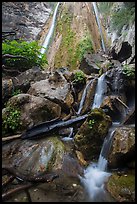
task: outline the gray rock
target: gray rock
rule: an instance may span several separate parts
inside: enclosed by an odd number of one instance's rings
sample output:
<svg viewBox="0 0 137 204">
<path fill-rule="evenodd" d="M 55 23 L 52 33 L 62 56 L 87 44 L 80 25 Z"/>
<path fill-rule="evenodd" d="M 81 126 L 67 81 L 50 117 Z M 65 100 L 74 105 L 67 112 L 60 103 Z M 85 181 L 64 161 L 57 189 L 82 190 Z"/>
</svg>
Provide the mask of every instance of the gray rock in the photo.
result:
<svg viewBox="0 0 137 204">
<path fill-rule="evenodd" d="M 21 112 L 20 120 L 22 124 L 21 127 L 22 130 L 24 130 L 29 127 L 40 123 L 43 122 L 48 121 L 55 118 L 59 117 L 61 113 L 61 109 L 60 106 L 52 102 L 47 99 L 42 98 L 27 94 L 19 94 L 9 99 L 8 104 L 9 104 L 14 107 L 19 107 L 19 108 Z M 3 117 L 4 117 L 5 114 L 7 114 L 6 109 L 5 109 Z"/>
<path fill-rule="evenodd" d="M 124 126 L 122 127 L 116 128 L 116 130 L 113 136 L 113 140 L 112 145 L 108 158 L 108 166 L 111 168 L 118 168 L 122 166 L 127 166 L 125 165 L 129 163 L 127 162 L 130 162 L 135 159 L 135 128 L 133 127 L 128 127 Z"/>
<path fill-rule="evenodd" d="M 62 74 L 56 71 L 52 73 L 48 79 L 42 80 L 31 85 L 30 89 L 28 91 L 29 94 L 42 97 L 50 100 L 60 105 L 64 111 L 70 108 L 73 102 L 73 96 L 71 95 L 70 86 L 70 85 Z"/>
</svg>

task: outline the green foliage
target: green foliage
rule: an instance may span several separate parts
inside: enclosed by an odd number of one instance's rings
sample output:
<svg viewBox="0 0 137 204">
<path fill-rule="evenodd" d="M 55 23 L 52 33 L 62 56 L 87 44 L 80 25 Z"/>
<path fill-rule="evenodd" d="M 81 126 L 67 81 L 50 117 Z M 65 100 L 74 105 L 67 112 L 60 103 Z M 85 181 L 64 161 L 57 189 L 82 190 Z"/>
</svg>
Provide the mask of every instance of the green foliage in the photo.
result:
<svg viewBox="0 0 137 204">
<path fill-rule="evenodd" d="M 14 96 L 22 93 L 23 92 L 19 89 L 17 89 L 13 91 L 12 96 Z"/>
<path fill-rule="evenodd" d="M 120 32 L 122 29 L 124 25 L 130 25 L 128 24 L 132 23 L 135 18 L 135 8 L 133 7 L 129 9 L 128 6 L 127 7 L 123 7 L 117 11 L 118 12 L 113 13 L 112 21 L 111 23 L 113 31 L 115 29 L 116 29 Z"/>
<path fill-rule="evenodd" d="M 92 129 L 94 124 L 95 124 L 95 120 L 94 119 L 90 119 L 88 123 L 90 129 Z"/>
<path fill-rule="evenodd" d="M 84 84 L 86 80 L 86 78 L 83 72 L 82 71 L 79 71 L 75 72 L 73 83 L 76 84 L 80 84 L 78 83 L 83 84 Z"/>
<path fill-rule="evenodd" d="M 127 78 L 131 79 L 135 79 L 135 68 L 133 67 L 131 67 L 127 64 L 126 63 L 123 67 L 123 73 Z"/>
<path fill-rule="evenodd" d="M 6 113 L 3 114 L 2 121 L 2 130 L 3 134 L 9 133 L 10 132 L 15 133 L 17 129 L 19 129 L 21 125 L 20 119 L 20 115 L 21 113 L 19 109 L 19 108 L 11 106 L 12 105 L 8 105 L 6 108 Z"/>
<path fill-rule="evenodd" d="M 30 68 L 34 66 L 40 66 L 41 68 L 46 64 L 48 63 L 45 54 L 41 54 L 40 52 L 41 46 L 38 45 L 38 42 L 34 41 L 30 42 L 23 41 L 19 40 L 21 41 L 11 40 L 13 41 L 6 40 L 6 41 L 2 43 L 2 54 L 9 54 L 17 56 L 22 56 L 27 58 L 25 59 L 14 58 L 6 59 L 5 65 L 8 66 L 13 67 L 26 68 L 24 69 Z"/>
<path fill-rule="evenodd" d="M 72 59 L 72 63 L 75 64 L 76 64 L 77 61 L 81 62 L 81 59 L 82 61 L 84 55 L 86 52 L 90 52 L 90 54 L 93 50 L 92 42 L 90 36 L 88 35 L 84 37 L 78 44 L 76 48 L 76 50 Z"/>
<path fill-rule="evenodd" d="M 98 4 L 100 12 L 102 13 L 105 23 L 106 25 L 107 19 L 108 21 L 110 17 L 110 27 L 112 31 L 115 30 L 116 30 L 120 33 L 124 25 L 130 25 L 135 19 L 135 2 L 123 2 L 123 6 L 116 10 L 115 8 L 114 8 L 117 2 L 99 2 Z"/>
</svg>

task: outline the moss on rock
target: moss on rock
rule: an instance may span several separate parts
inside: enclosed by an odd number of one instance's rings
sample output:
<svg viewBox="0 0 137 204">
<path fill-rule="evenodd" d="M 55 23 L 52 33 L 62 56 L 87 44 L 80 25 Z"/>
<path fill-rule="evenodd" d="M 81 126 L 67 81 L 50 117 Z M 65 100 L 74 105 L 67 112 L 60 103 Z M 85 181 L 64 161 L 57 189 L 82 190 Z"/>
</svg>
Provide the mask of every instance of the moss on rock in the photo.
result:
<svg viewBox="0 0 137 204">
<path fill-rule="evenodd" d="M 115 198 L 117 202 L 135 202 L 135 174 L 134 172 L 130 172 L 127 174 L 119 175 L 116 173 L 112 174 L 112 175 L 108 180 L 106 187 L 110 194 Z"/>
<path fill-rule="evenodd" d="M 84 122 L 75 136 L 74 139 L 75 144 L 76 148 L 82 152 L 86 160 L 87 159 L 92 159 L 97 158 L 100 152 L 101 148 L 104 138 L 106 135 L 111 124 L 111 118 L 104 113 L 102 109 L 95 109 L 93 110 L 92 110 L 85 122 Z M 91 125 L 90 121 L 94 121 L 94 122 L 91 127 Z"/>
</svg>

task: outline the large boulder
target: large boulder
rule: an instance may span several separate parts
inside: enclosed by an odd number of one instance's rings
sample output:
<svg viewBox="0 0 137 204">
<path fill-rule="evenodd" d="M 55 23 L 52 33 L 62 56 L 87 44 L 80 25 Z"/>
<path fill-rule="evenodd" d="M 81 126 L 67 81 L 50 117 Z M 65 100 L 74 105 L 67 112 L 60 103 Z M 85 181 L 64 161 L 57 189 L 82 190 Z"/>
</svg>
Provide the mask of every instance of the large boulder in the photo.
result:
<svg viewBox="0 0 137 204">
<path fill-rule="evenodd" d="M 43 138 L 38 140 L 19 140 L 21 139 L 16 140 L 4 145 L 3 147 L 2 154 L 2 165 L 8 167 L 15 169 L 20 175 L 24 175 L 27 179 L 29 177 L 27 176 L 35 177 L 44 173 L 51 172 L 57 172 L 60 174 L 62 171 L 62 174 L 73 177 L 78 177 L 78 174 L 83 175 L 83 170 L 81 165 L 79 164 L 77 159 L 75 155 L 70 152 L 71 151 L 69 146 L 67 146 L 61 141 L 59 137 L 55 136 L 54 137 L 50 136 L 52 137 Z"/>
<path fill-rule="evenodd" d="M 28 94 L 29 94 L 42 97 L 42 98 L 49 99 L 49 100 L 54 102 L 60 105 L 63 111 L 66 112 L 66 111 L 68 112 L 71 107 L 72 104 L 74 100 L 70 90 L 70 85 L 65 78 L 60 72 L 56 71 L 52 73 L 48 79 L 42 80 L 35 83 L 31 85 L 30 89 L 28 90 Z"/>
<path fill-rule="evenodd" d="M 122 172 L 114 173 L 109 177 L 107 182 L 106 184 L 106 188 L 107 190 L 110 194 L 115 200 L 117 202 L 135 202 L 135 173 L 134 171 L 130 172 L 130 171 L 128 172 Z"/>
<path fill-rule="evenodd" d="M 103 101 L 100 107 L 107 112 L 107 114 L 111 117 L 113 121 L 117 121 L 118 119 L 118 121 L 122 120 L 125 114 L 125 110 L 128 110 L 128 107 L 118 96 L 112 95 L 108 96 L 106 96 Z"/>
<path fill-rule="evenodd" d="M 76 134 L 74 138 L 76 149 L 82 152 L 84 157 L 86 160 L 97 159 L 99 154 L 105 137 L 111 124 L 111 118 L 102 111 L 104 110 L 99 109 L 95 108 L 97 109 L 92 110 L 85 122 L 83 123 Z"/>
<path fill-rule="evenodd" d="M 23 72 L 17 76 L 12 79 L 14 85 L 14 89 L 18 89 L 22 91 L 24 93 L 26 93 L 29 89 L 31 85 L 31 83 L 33 83 L 37 81 L 43 80 L 47 78 L 48 78 L 49 74 L 50 73 L 42 70 L 38 67 L 34 67 L 34 68 L 27 70 L 24 72 Z"/>
<path fill-rule="evenodd" d="M 130 162 L 135 160 L 135 129 L 134 127 L 130 127 L 122 126 L 124 127 L 120 127 L 116 128 L 115 132 L 114 132 L 112 144 L 108 158 L 108 167 L 111 168 L 117 168 L 122 167 L 128 165 Z"/>
<path fill-rule="evenodd" d="M 14 111 L 16 111 L 16 109 L 19 109 L 20 113 L 20 122 L 21 126 L 20 129 L 23 130 L 24 130 L 29 127 L 37 124 L 43 122 L 48 121 L 55 118 L 60 117 L 61 111 L 61 110 L 60 106 L 52 102 L 47 99 L 42 98 L 27 94 L 19 94 L 15 96 L 14 96 L 11 98 L 9 100 L 6 107 L 3 112 L 2 115 L 3 121 L 7 116 L 7 120 L 10 115 L 8 114 L 12 114 L 12 118 L 14 119 L 13 117 Z M 13 111 L 9 113 L 9 106 L 13 108 L 12 109 Z"/>
<path fill-rule="evenodd" d="M 26 178 L 30 178 L 39 177 L 49 174 L 55 174 L 59 176 L 52 181 L 47 183 L 48 182 L 40 182 L 33 186 L 29 188 L 29 192 L 32 202 L 65 202 L 78 202 L 85 201 L 87 197 L 85 193 L 85 189 L 81 184 L 78 174 L 79 175 L 83 176 L 83 170 L 82 165 L 80 165 L 75 155 L 72 151 L 71 146 L 66 143 L 63 143 L 59 138 L 59 136 L 50 137 L 37 140 L 19 140 L 19 139 L 3 145 L 2 155 L 3 161 L 2 165 L 11 169 L 18 174 L 18 178 L 21 176 Z M 12 202 L 28 202 L 28 198 L 24 190 L 20 191 L 20 192 L 9 197 L 6 201 Z M 19 183 L 20 181 L 14 179 L 14 183 Z M 13 186 L 10 187 L 13 188 Z"/>
<path fill-rule="evenodd" d="M 102 55 L 104 54 L 98 53 L 94 54 L 86 53 L 83 58 L 80 64 L 79 70 L 80 68 L 85 74 L 89 75 L 93 73 L 94 73 L 98 74 L 100 69 L 100 67 L 103 61 L 104 62 L 106 58 L 106 57 Z"/>
</svg>

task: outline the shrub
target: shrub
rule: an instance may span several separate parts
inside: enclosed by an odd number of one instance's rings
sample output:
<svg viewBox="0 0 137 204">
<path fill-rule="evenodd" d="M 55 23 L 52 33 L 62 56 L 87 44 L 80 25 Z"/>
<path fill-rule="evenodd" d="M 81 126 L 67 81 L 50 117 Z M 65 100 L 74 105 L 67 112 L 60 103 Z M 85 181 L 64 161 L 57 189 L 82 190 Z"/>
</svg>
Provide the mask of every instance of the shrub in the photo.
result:
<svg viewBox="0 0 137 204">
<path fill-rule="evenodd" d="M 31 42 L 21 41 L 22 40 L 18 41 L 14 40 L 10 41 L 11 40 L 6 40 L 6 41 L 2 43 L 2 54 L 9 54 L 17 56 L 22 56 L 27 58 L 25 59 L 13 58 L 9 58 L 4 61 L 4 63 L 6 66 L 20 68 L 25 68 L 23 69 L 31 68 L 34 66 L 39 66 L 42 68 L 47 62 L 46 55 L 40 53 L 41 46 L 38 45 L 38 42 L 34 41 Z"/>
<path fill-rule="evenodd" d="M 85 84 L 86 80 L 86 78 L 83 72 L 81 71 L 77 71 L 76 73 L 75 71 L 73 83 L 76 84 L 80 84 L 78 83 L 82 84 Z"/>
<path fill-rule="evenodd" d="M 8 105 L 6 108 L 6 113 L 3 114 L 2 119 L 2 132 L 5 136 L 6 133 L 12 132 L 10 133 L 15 133 L 17 129 L 19 129 L 21 125 L 20 119 L 20 115 L 21 113 L 19 109 L 19 108 L 11 106 L 12 105 Z"/>
<path fill-rule="evenodd" d="M 14 96 L 22 93 L 23 92 L 19 89 L 17 89 L 13 91 L 12 96 Z"/>
<path fill-rule="evenodd" d="M 92 52 L 93 50 L 92 41 L 89 35 L 88 35 L 84 37 L 78 44 L 76 48 L 76 51 L 75 51 L 73 59 L 72 58 L 73 63 L 76 63 L 76 61 L 82 62 L 80 61 L 82 60 L 85 53 L 88 52 Z"/>
<path fill-rule="evenodd" d="M 127 78 L 131 79 L 135 79 L 135 68 L 133 67 L 131 67 L 127 64 L 126 63 L 123 67 L 123 73 Z"/>
</svg>

